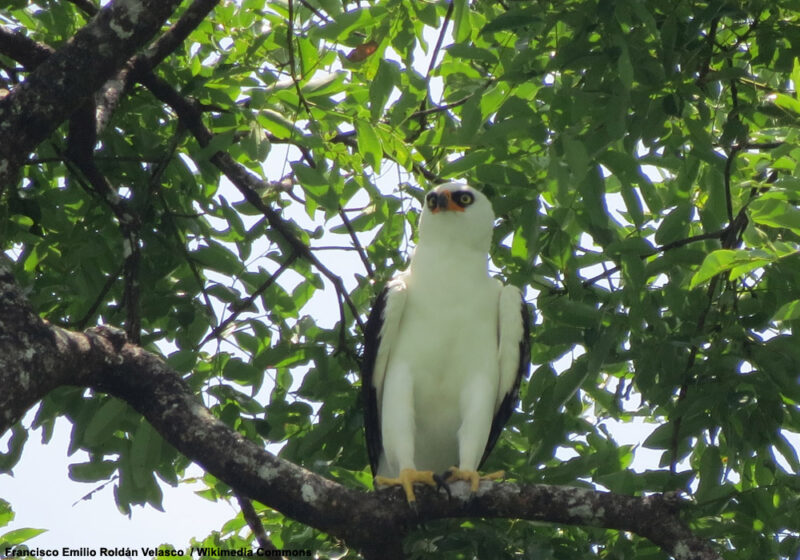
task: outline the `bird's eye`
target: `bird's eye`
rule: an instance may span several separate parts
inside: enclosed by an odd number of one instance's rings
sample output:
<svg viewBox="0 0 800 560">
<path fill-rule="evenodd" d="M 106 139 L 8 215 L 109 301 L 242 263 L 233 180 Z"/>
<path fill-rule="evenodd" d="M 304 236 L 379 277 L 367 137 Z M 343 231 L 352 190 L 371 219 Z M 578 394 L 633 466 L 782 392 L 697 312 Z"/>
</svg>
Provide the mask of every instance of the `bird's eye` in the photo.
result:
<svg viewBox="0 0 800 560">
<path fill-rule="evenodd" d="M 431 193 L 426 196 L 426 201 L 428 208 L 432 210 L 436 209 L 437 205 L 437 197 L 435 193 Z"/>
<path fill-rule="evenodd" d="M 472 204 L 474 201 L 474 194 L 464 191 L 459 193 L 458 194 L 456 199 L 457 203 L 463 207 Z"/>
</svg>

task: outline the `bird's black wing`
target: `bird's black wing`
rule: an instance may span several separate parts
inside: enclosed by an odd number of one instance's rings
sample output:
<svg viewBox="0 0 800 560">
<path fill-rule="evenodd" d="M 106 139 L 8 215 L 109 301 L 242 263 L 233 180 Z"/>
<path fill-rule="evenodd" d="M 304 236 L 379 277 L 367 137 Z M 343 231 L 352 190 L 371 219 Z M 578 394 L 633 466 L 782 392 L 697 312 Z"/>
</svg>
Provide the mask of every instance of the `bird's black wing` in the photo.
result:
<svg viewBox="0 0 800 560">
<path fill-rule="evenodd" d="M 364 425 L 368 456 L 373 475 L 377 473 L 378 463 L 382 450 L 382 441 L 380 420 L 378 412 L 377 392 L 374 383 L 374 369 L 381 340 L 381 331 L 388 292 L 388 288 L 384 288 L 377 297 L 368 318 L 365 328 L 365 336 L 361 367 L 361 387 L 364 412 Z"/>
<path fill-rule="evenodd" d="M 522 298 L 521 311 L 523 326 L 523 335 L 519 343 L 519 361 L 517 373 L 513 387 L 505 396 L 494 416 L 486 446 L 482 457 L 479 466 L 483 464 L 496 444 L 503 429 L 510 417 L 519 399 L 519 388 L 523 377 L 527 378 L 530 370 L 530 329 L 531 317 L 530 308 Z"/>
</svg>

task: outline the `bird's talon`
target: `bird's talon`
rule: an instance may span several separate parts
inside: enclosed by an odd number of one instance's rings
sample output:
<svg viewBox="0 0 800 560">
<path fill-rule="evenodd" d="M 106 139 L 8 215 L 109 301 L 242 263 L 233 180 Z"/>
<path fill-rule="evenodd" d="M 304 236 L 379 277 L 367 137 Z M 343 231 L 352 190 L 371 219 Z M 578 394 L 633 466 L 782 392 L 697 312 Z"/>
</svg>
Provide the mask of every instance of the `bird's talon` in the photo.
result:
<svg viewBox="0 0 800 560">
<path fill-rule="evenodd" d="M 470 485 L 470 490 L 472 494 L 476 493 L 482 480 L 496 480 L 504 478 L 505 474 L 505 471 L 498 471 L 484 475 L 480 475 L 477 471 L 462 470 L 457 467 L 451 467 L 441 475 L 442 480 L 451 481 L 462 480 L 468 482 Z"/>
<path fill-rule="evenodd" d="M 407 499 L 408 504 L 416 511 L 416 499 L 413 488 L 414 483 L 421 483 L 438 488 L 438 484 L 432 471 L 419 471 L 412 469 L 402 469 L 397 478 L 391 478 L 380 476 L 375 476 L 375 485 L 390 486 L 402 486 Z"/>
<path fill-rule="evenodd" d="M 433 478 L 436 483 L 436 487 L 437 495 L 441 488 L 444 488 L 448 496 L 448 500 L 452 498 L 451 492 L 446 480 L 447 472 L 440 474 L 442 475 L 434 473 Z"/>
<path fill-rule="evenodd" d="M 506 472 L 504 470 L 500 470 L 495 472 L 484 475 L 479 478 L 482 480 L 505 480 L 506 476 Z"/>
</svg>

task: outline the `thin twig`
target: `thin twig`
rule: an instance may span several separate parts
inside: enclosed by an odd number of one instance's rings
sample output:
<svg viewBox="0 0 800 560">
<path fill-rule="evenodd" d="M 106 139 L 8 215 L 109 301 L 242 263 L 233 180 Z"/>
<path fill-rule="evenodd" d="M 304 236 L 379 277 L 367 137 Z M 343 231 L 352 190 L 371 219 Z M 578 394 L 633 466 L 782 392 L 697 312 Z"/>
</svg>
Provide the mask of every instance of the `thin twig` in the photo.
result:
<svg viewBox="0 0 800 560">
<path fill-rule="evenodd" d="M 235 494 L 244 518 L 257 540 L 261 549 L 265 551 L 275 552 L 277 549 L 268 536 L 251 501 L 247 497 L 237 492 Z M 286 560 L 285 556 L 269 556 L 280 558 Z"/>
<path fill-rule="evenodd" d="M 374 278 L 374 271 L 365 251 L 362 246 L 350 221 L 340 206 L 338 212 L 339 215 L 348 232 L 354 247 L 356 249 L 361 260 L 369 277 Z"/>
<path fill-rule="evenodd" d="M 105 283 L 97 295 L 92 304 L 83 316 L 78 320 L 68 324 L 69 328 L 74 328 L 78 330 L 82 330 L 86 328 L 90 320 L 94 315 L 101 304 L 105 297 L 116 282 L 122 272 L 124 265 L 122 265 L 113 273 L 109 275 Z"/>
<path fill-rule="evenodd" d="M 120 475 L 116 474 L 109 479 L 90 491 L 78 500 L 73 503 L 71 507 L 74 507 L 82 501 L 87 501 L 91 500 L 96 493 L 102 490 L 107 486 L 112 483 L 118 480 Z"/>
<path fill-rule="evenodd" d="M 698 76 L 695 81 L 696 86 L 702 85 L 711 69 L 711 63 L 713 56 L 715 41 L 717 30 L 720 20 L 720 16 L 716 16 L 711 20 L 709 33 L 707 37 L 707 41 L 709 52 L 707 57 L 699 71 Z"/>
<path fill-rule="evenodd" d="M 430 60 L 426 74 L 426 81 L 430 80 L 430 75 L 435 67 L 436 61 L 442 46 L 445 34 L 454 10 L 454 5 L 453 0 L 450 0 L 436 44 Z M 411 143 L 416 140 L 422 132 L 426 128 L 428 115 L 427 110 L 428 98 L 427 93 L 421 102 L 418 110 L 415 114 L 418 121 L 418 128 L 416 132 L 406 139 L 406 143 Z"/>
<path fill-rule="evenodd" d="M 294 49 L 294 7 L 293 0 L 288 0 L 288 12 L 287 35 L 287 48 L 289 63 L 289 70 L 299 101 L 309 116 L 313 118 L 310 107 L 306 99 L 304 98 L 296 72 L 296 63 Z"/>
<path fill-rule="evenodd" d="M 699 336 L 703 332 L 706 320 L 711 310 L 714 299 L 713 296 L 716 291 L 722 272 L 712 278 L 706 292 L 706 306 L 698 319 L 695 331 Z M 678 451 L 680 440 L 680 431 L 682 424 L 683 415 L 679 414 L 675 419 L 672 432 L 670 446 L 670 451 L 671 455 L 669 469 L 671 475 L 677 474 Z M 694 366 L 699 350 L 699 344 L 693 344 L 690 350 L 690 354 L 684 372 L 684 380 L 680 387 L 678 396 L 675 402 L 676 407 L 687 397 L 690 380 L 689 375 Z"/>
<path fill-rule="evenodd" d="M 310 247 L 314 251 L 357 251 L 356 247 L 343 245 L 341 246 L 325 245 L 319 246 L 321 245 L 314 245 Z"/>
<path fill-rule="evenodd" d="M 454 4 L 453 0 L 450 0 L 447 11 L 444 18 L 443 24 L 440 30 L 435 47 L 432 54 L 426 74 L 426 80 L 429 79 L 434 68 L 439 54 L 442 47 L 445 35 L 453 14 L 454 8 Z"/>
<path fill-rule="evenodd" d="M 332 20 L 323 13 L 318 10 L 313 6 L 306 0 L 299 0 L 302 5 L 308 9 L 318 17 L 326 23 L 330 23 Z"/>
<path fill-rule="evenodd" d="M 427 109 L 417 111 L 411 114 L 408 118 L 411 119 L 447 111 L 460 106 L 464 104 L 476 94 L 473 93 L 448 104 L 435 106 Z"/>
<path fill-rule="evenodd" d="M 721 239 L 729 232 L 727 227 L 714 232 L 699 234 L 665 244 L 638 256 L 643 259 L 648 258 L 694 242 L 711 239 Z M 608 277 L 621 270 L 621 266 L 617 265 L 592 278 L 583 281 L 582 286 L 588 287 Z"/>
<path fill-rule="evenodd" d="M 201 347 L 212 339 L 219 337 L 229 324 L 236 320 L 240 314 L 251 306 L 257 298 L 261 296 L 268 288 L 274 284 L 277 280 L 299 256 L 296 252 L 290 255 L 279 267 L 276 271 L 269 276 L 253 293 L 236 304 L 231 306 L 232 313 L 208 334 L 198 346 Z"/>
</svg>

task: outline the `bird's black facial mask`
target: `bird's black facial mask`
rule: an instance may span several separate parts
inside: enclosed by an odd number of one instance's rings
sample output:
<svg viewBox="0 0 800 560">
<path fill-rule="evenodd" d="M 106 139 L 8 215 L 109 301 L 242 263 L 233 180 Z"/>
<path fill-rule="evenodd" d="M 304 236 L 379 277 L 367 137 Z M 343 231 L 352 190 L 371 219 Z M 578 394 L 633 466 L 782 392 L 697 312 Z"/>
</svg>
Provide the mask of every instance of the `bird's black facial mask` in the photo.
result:
<svg viewBox="0 0 800 560">
<path fill-rule="evenodd" d="M 463 212 L 467 206 L 471 205 L 475 199 L 473 193 L 465 190 L 452 191 L 445 190 L 439 193 L 431 192 L 426 196 L 426 204 L 433 213 L 437 213 L 440 211 L 454 211 Z"/>
</svg>

